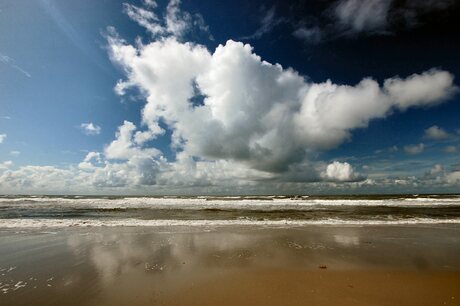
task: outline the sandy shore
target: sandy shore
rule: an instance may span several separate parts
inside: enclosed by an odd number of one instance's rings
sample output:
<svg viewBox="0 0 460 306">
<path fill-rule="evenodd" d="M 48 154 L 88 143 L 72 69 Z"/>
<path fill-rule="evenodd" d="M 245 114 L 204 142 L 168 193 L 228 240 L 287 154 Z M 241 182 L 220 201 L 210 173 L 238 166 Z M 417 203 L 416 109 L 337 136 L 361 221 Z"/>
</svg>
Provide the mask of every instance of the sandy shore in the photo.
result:
<svg viewBox="0 0 460 306">
<path fill-rule="evenodd" d="M 0 230 L 0 305 L 399 305 L 460 305 L 460 227 L 456 225 L 437 226 L 376 226 L 354 227 L 313 226 L 298 228 L 227 227 L 213 228 L 196 227 L 192 228 L 182 227 L 68 228 L 60 230 Z"/>
</svg>

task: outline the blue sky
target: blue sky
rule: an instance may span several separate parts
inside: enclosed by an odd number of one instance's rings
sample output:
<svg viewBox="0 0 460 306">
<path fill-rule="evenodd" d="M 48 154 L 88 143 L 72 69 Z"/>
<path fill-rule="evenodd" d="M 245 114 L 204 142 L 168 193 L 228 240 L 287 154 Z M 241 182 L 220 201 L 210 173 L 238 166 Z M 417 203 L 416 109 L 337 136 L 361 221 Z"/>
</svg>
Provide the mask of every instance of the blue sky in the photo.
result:
<svg viewBox="0 0 460 306">
<path fill-rule="evenodd" d="M 281 2 L 277 1 L 136 1 L 0 1 L 0 193 L 174 194 L 229 193 L 282 193 L 457 192 L 460 184 L 460 126 L 458 119 L 460 108 L 456 85 L 460 69 L 458 58 L 460 42 L 456 29 L 459 9 L 454 1 L 416 1 L 368 0 L 361 3 L 354 0 Z"/>
</svg>

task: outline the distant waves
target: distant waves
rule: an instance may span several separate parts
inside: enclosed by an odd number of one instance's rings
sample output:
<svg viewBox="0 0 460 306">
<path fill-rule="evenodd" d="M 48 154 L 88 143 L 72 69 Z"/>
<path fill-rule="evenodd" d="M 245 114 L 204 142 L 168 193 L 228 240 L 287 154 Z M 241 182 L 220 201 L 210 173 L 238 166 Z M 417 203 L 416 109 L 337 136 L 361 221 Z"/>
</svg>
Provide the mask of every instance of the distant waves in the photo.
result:
<svg viewBox="0 0 460 306">
<path fill-rule="evenodd" d="M 399 196 L 315 197 L 301 196 L 293 197 L 281 196 L 245 197 L 241 196 L 223 197 L 84 197 L 80 196 L 58 197 L 4 196 L 0 198 L 0 228 L 25 228 L 87 226 L 231 226 L 235 225 L 268 226 L 340 225 L 382 225 L 405 224 L 460 224 L 460 196 L 433 196 Z"/>
</svg>

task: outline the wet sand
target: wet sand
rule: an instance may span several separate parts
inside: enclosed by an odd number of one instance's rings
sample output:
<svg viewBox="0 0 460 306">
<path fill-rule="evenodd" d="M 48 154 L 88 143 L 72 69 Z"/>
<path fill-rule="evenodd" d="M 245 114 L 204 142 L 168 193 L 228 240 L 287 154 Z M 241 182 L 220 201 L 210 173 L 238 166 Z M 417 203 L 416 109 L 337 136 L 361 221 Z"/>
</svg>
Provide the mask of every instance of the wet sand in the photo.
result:
<svg viewBox="0 0 460 306">
<path fill-rule="evenodd" d="M 232 227 L 207 228 L 203 227 L 169 227 L 68 228 L 56 230 L 0 230 L 0 305 L 460 305 L 460 227 L 456 225 L 421 226 L 314 226 L 294 228 Z"/>
</svg>

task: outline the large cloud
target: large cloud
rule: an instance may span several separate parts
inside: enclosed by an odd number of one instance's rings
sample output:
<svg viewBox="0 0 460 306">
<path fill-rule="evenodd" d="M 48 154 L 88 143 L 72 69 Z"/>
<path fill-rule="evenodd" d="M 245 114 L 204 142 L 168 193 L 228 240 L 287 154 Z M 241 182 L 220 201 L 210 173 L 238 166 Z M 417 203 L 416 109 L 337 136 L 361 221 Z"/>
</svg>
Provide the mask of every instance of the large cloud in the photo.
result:
<svg viewBox="0 0 460 306">
<path fill-rule="evenodd" d="M 128 44 L 114 36 L 109 40 L 112 59 L 126 70 L 127 79 L 119 83 L 117 88 L 121 94 L 128 86 L 135 86 L 145 93 L 147 102 L 143 111 L 143 119 L 152 134 L 157 135 L 163 132 L 159 122 L 165 122 L 173 132 L 173 145 L 179 150 L 196 157 L 214 160 L 227 160 L 243 163 L 249 168 L 272 172 L 284 172 L 292 164 L 302 161 L 308 156 L 308 152 L 335 148 L 350 137 L 353 129 L 366 127 L 371 119 L 386 117 L 396 110 L 403 111 L 411 107 L 425 107 L 441 103 L 454 92 L 453 75 L 445 71 L 433 69 L 420 74 L 415 74 L 403 79 L 398 77 L 388 79 L 381 85 L 370 77 L 353 86 L 335 84 L 330 81 L 322 83 L 311 83 L 293 69 L 285 69 L 281 65 L 268 63 L 255 54 L 250 45 L 230 40 L 224 45 L 219 45 L 212 54 L 204 46 L 188 43 L 182 43 L 171 37 L 137 47 Z M 205 97 L 202 103 L 194 103 L 201 97 Z"/>
<path fill-rule="evenodd" d="M 107 168 L 128 166 L 151 180 L 137 179 L 138 183 L 166 185 L 213 185 L 217 181 L 238 180 L 245 183 L 259 180 L 306 181 L 329 180 L 342 182 L 360 179 L 350 164 L 334 162 L 325 169 L 321 163 L 310 162 L 311 153 L 334 148 L 350 138 L 353 129 L 366 127 L 371 119 L 386 117 L 394 111 L 404 111 L 411 107 L 428 107 L 445 101 L 455 90 L 453 75 L 446 71 L 434 69 L 404 78 L 396 77 L 385 80 L 382 85 L 368 77 L 354 86 L 335 84 L 329 80 L 323 83 L 312 83 L 293 69 L 266 62 L 254 52 L 250 45 L 230 40 L 212 52 L 202 45 L 182 41 L 185 33 L 195 26 L 201 27 L 189 13 L 180 11 L 179 1 L 173 0 L 168 3 L 163 20 L 149 10 L 125 4 L 125 12 L 154 36 L 154 42 L 131 45 L 117 35 L 114 29 L 110 29 L 108 38 L 110 57 L 125 71 L 126 79 L 118 81 L 116 92 L 123 96 L 129 87 L 136 87 L 145 95 L 146 104 L 142 111 L 142 120 L 148 130 L 139 131 L 131 122 L 125 122 L 120 128 L 116 138 L 105 150 L 106 161 L 104 167 L 96 167 L 100 173 L 115 173 Z M 177 154 L 175 162 L 167 161 L 158 150 L 144 146 L 148 141 L 164 133 L 164 124 L 172 132 L 171 145 Z"/>
</svg>

